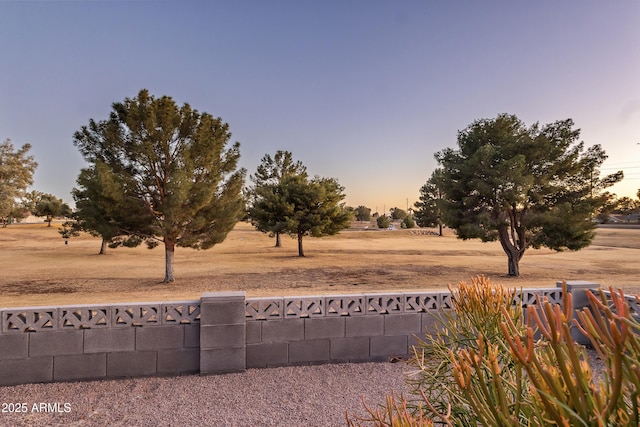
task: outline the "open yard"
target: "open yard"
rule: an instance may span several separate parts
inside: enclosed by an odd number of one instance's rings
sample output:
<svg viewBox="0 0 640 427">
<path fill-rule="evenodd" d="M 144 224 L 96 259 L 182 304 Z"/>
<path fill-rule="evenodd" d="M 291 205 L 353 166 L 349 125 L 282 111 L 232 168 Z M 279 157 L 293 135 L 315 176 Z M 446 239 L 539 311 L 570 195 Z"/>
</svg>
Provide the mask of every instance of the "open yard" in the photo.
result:
<svg viewBox="0 0 640 427">
<path fill-rule="evenodd" d="M 446 289 L 447 286 L 480 274 L 491 277 L 493 281 L 510 287 L 553 287 L 558 280 L 589 280 L 603 285 L 623 288 L 628 293 L 640 293 L 640 229 L 599 228 L 593 245 L 583 251 L 558 253 L 545 249 L 527 251 L 521 260 L 521 278 L 507 278 L 507 259 L 498 242 L 459 241 L 449 229 L 444 237 L 404 230 L 388 231 L 349 229 L 336 236 L 318 239 L 305 237 L 305 258 L 297 257 L 296 241 L 284 236 L 282 248 L 273 248 L 274 240 L 255 230 L 248 224 L 240 222 L 223 243 L 205 252 L 177 247 L 175 259 L 176 283 L 161 284 L 164 273 L 164 251 L 162 246 L 150 251 L 144 247 L 110 249 L 106 255 L 98 255 L 100 240 L 87 235 L 71 239 L 66 246 L 55 225 L 48 229 L 45 224 L 18 224 L 0 229 L 0 307 L 198 299 L 204 291 L 245 290 L 249 296 L 322 294 Z"/>
</svg>

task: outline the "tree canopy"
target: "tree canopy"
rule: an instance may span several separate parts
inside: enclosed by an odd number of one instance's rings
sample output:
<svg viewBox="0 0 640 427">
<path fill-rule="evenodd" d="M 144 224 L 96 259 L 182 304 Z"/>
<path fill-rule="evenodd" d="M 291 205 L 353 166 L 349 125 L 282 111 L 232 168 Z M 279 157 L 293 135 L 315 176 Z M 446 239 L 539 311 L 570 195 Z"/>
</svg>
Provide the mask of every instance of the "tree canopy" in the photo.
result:
<svg viewBox="0 0 640 427">
<path fill-rule="evenodd" d="M 443 235 L 442 205 L 444 199 L 443 182 L 442 184 L 443 174 L 442 169 L 436 169 L 424 185 L 420 189 L 420 195 L 419 200 L 415 204 L 416 208 L 415 217 L 416 223 L 421 227 L 439 227 L 439 236 Z"/>
<path fill-rule="evenodd" d="M 140 235 L 147 236 L 154 234 L 150 226 L 154 221 L 146 207 L 135 198 L 128 196 L 126 187 L 118 175 L 114 174 L 107 165 L 101 162 L 97 162 L 90 167 L 82 169 L 77 179 L 78 187 L 73 189 L 72 193 L 76 207 L 73 217 L 76 221 L 71 224 L 71 232 L 67 235 L 74 235 L 72 232 L 85 231 L 94 236 L 103 238 L 99 254 L 104 254 L 107 246 L 114 248 L 121 245 L 130 247 L 139 245 L 142 241 Z"/>
<path fill-rule="evenodd" d="M 281 183 L 280 188 L 284 193 L 284 197 L 291 209 L 285 217 L 286 232 L 293 237 L 297 238 L 299 256 L 304 258 L 303 241 L 303 236 L 319 237 L 336 234 L 341 230 L 349 226 L 352 216 L 341 202 L 345 197 L 343 193 L 344 189 L 334 178 L 321 178 L 316 176 L 312 179 L 308 179 L 300 175 L 292 175 L 284 178 Z"/>
<path fill-rule="evenodd" d="M 371 219 L 371 208 L 369 208 L 363 205 L 358 205 L 360 206 L 356 207 L 354 211 L 355 217 L 357 221 L 370 221 Z"/>
<path fill-rule="evenodd" d="M 448 148 L 434 155 L 443 169 L 442 185 L 446 198 L 443 204 L 444 223 L 457 231 L 458 237 L 464 239 L 478 238 L 484 241 L 499 240 L 508 258 L 508 275 L 516 276 L 520 275 L 519 262 L 528 247 L 547 247 L 554 250 L 578 250 L 589 245 L 593 238 L 595 225 L 592 216 L 605 200 L 602 193 L 603 189 L 622 179 L 622 172 L 600 177 L 600 167 L 607 157 L 599 144 L 584 150 L 584 142 L 579 142 L 580 131 L 573 128 L 574 122 L 569 119 L 541 126 L 537 123 L 527 128 L 516 116 L 503 114 L 494 119 L 477 120 L 458 133 L 458 149 Z"/>
<path fill-rule="evenodd" d="M 68 204 L 61 199 L 51 194 L 39 193 L 39 198 L 35 201 L 35 205 L 32 213 L 37 216 L 42 216 L 46 217 L 46 222 L 48 223 L 48 227 L 51 227 L 52 220 L 56 217 L 69 217 L 72 215 L 72 211 Z"/>
<path fill-rule="evenodd" d="M 22 213 L 20 207 L 20 200 L 25 194 L 26 190 L 33 182 L 33 175 L 37 165 L 33 156 L 29 156 L 28 153 L 31 148 L 30 144 L 24 144 L 20 149 L 16 150 L 10 140 L 6 139 L 4 142 L 0 143 L 0 220 L 5 227 L 14 217 L 22 217 Z"/>
<path fill-rule="evenodd" d="M 165 282 L 174 282 L 173 261 L 176 246 L 206 249 L 223 241 L 240 216 L 244 208 L 242 193 L 244 170 L 236 168 L 239 157 L 239 143 L 226 147 L 231 136 L 228 125 L 220 119 L 193 109 L 186 103 L 179 107 L 170 96 L 156 98 L 142 89 L 137 97 L 113 104 L 109 119 L 97 122 L 92 119 L 74 135 L 74 143 L 88 162 L 94 165 L 103 164 L 121 187 L 128 202 L 116 205 L 121 212 L 126 212 L 134 203 L 136 212 L 142 212 L 149 221 L 145 226 L 127 231 L 152 247 L 160 240 L 165 246 Z"/>
<path fill-rule="evenodd" d="M 404 220 L 407 216 L 408 215 L 407 211 L 397 207 L 394 207 L 390 209 L 390 215 L 392 220 Z"/>
<path fill-rule="evenodd" d="M 276 191 L 284 178 L 290 176 L 300 176 L 307 179 L 306 167 L 299 161 L 294 161 L 292 153 L 288 151 L 278 150 L 272 158 L 268 153 L 262 158 L 261 163 L 258 167 L 256 173 L 250 176 L 253 185 L 248 191 L 250 202 L 249 212 L 253 223 L 257 230 L 267 233 L 276 238 L 275 247 L 281 247 L 280 233 L 286 232 L 286 216 L 290 209 L 287 201 L 282 192 Z"/>
<path fill-rule="evenodd" d="M 293 162 L 291 153 L 279 151 L 272 161 L 269 155 L 264 157 L 256 175 L 252 176 L 255 185 L 252 191 L 250 215 L 257 230 L 274 234 L 285 233 L 298 239 L 298 255 L 304 257 L 303 240 L 305 236 L 318 237 L 335 234 L 347 227 L 353 216 L 341 202 L 344 198 L 343 189 L 334 178 L 307 177 L 306 167 L 299 162 Z M 275 165 L 275 167 L 265 167 L 265 165 Z"/>
</svg>

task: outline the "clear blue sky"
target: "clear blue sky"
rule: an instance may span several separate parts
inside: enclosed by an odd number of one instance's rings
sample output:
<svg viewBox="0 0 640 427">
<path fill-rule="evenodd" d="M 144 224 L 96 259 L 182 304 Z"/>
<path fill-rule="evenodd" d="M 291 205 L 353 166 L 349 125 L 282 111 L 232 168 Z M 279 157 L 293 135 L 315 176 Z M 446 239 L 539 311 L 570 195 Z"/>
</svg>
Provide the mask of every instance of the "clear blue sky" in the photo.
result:
<svg viewBox="0 0 640 427">
<path fill-rule="evenodd" d="M 609 154 L 604 173 L 624 168 L 627 178 L 613 189 L 617 194 L 633 196 L 640 186 L 640 1 L 630 0 L 612 2 L 584 0 L 550 1 L 330 1 L 241 0 L 235 1 L 96 1 L 0 2 L 0 139 L 10 138 L 16 147 L 29 142 L 38 164 L 33 188 L 72 201 L 70 192 L 84 163 L 72 141 L 72 134 L 90 121 L 107 119 L 112 103 L 134 96 L 144 87 L 157 96 L 167 95 L 229 122 L 234 141 L 241 142 L 241 165 L 253 174 L 262 155 L 286 148 L 307 166 L 310 173 L 338 179 L 345 188 L 349 206 L 365 205 L 374 209 L 411 206 L 436 165 L 433 154 L 446 147 L 455 147 L 457 132 L 476 119 L 494 117 L 500 113 L 516 114 L 528 124 L 573 118 L 587 145 L 601 144 Z"/>
</svg>

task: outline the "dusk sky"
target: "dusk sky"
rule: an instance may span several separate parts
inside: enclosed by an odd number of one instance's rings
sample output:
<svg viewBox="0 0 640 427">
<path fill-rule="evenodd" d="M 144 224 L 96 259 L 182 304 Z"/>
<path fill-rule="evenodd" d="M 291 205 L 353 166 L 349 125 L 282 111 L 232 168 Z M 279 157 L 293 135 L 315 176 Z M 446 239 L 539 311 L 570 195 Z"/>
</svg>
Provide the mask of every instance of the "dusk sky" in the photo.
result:
<svg viewBox="0 0 640 427">
<path fill-rule="evenodd" d="M 251 175 L 265 154 L 287 149 L 315 175 L 337 178 L 345 188 L 347 205 L 364 205 L 377 210 L 411 206 L 436 165 L 433 153 L 456 144 L 457 133 L 478 118 L 494 118 L 501 113 L 515 114 L 528 125 L 572 118 L 586 145 L 601 144 L 609 155 L 603 173 L 624 169 L 625 179 L 611 190 L 619 195 L 633 196 L 640 187 L 640 2 L 636 0 L 606 1 L 575 0 L 559 1 L 329 1 L 242 0 L 236 1 L 96 1 L 0 2 L 0 141 L 9 138 L 16 148 L 29 142 L 38 165 L 33 189 L 53 194 L 72 204 L 71 191 L 84 162 L 72 141 L 72 135 L 91 119 L 107 120 L 112 103 L 136 96 L 143 87 L 156 96 L 169 95 L 179 104 L 186 102 L 229 123 L 233 141 L 241 142 L 241 164 Z"/>
</svg>

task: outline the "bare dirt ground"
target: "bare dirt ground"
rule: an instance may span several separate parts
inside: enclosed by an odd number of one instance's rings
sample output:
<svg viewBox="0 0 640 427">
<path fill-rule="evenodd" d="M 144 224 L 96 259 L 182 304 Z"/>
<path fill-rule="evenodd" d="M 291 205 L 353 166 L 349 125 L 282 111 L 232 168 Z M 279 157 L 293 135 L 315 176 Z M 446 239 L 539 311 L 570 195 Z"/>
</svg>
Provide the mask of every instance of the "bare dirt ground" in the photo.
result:
<svg viewBox="0 0 640 427">
<path fill-rule="evenodd" d="M 446 289 L 447 285 L 478 275 L 488 276 L 496 283 L 511 287 L 552 287 L 560 280 L 585 280 L 624 289 L 628 293 L 640 293 L 640 229 L 599 228 L 592 246 L 577 252 L 555 252 L 545 249 L 527 251 L 520 264 L 521 278 L 507 278 L 507 259 L 499 244 L 458 240 L 449 229 L 443 237 L 409 230 L 385 231 L 357 229 L 346 230 L 336 236 L 321 238 L 304 238 L 306 257 L 298 258 L 296 241 L 284 236 L 282 248 L 273 248 L 274 240 L 240 222 L 223 243 L 207 251 L 177 248 L 175 258 L 176 283 L 164 284 L 164 251 L 162 246 L 150 251 L 144 247 L 110 249 L 106 255 L 97 255 L 101 241 L 86 234 L 72 239 L 66 246 L 55 223 L 50 229 L 44 224 L 16 224 L 0 229 L 0 307 L 198 299 L 204 292 L 238 290 L 246 291 L 248 296 L 297 295 Z"/>
</svg>

